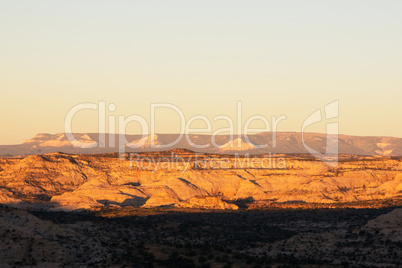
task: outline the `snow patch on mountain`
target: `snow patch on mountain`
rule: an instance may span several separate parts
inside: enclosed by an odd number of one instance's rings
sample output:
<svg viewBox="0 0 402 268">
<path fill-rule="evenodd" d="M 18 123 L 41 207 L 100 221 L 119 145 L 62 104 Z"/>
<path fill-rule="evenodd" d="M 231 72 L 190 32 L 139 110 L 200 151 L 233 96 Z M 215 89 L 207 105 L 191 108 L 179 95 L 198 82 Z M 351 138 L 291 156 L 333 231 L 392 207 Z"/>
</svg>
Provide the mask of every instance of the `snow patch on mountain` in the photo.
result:
<svg viewBox="0 0 402 268">
<path fill-rule="evenodd" d="M 158 135 L 154 134 L 153 134 L 134 141 L 129 144 L 128 147 L 133 148 L 158 148 L 162 146 L 163 144 L 159 139 Z"/>
<path fill-rule="evenodd" d="M 231 151 L 235 150 L 242 151 L 255 149 L 256 147 L 252 144 L 246 141 L 245 141 L 241 138 L 237 138 L 237 139 L 230 141 L 223 145 L 218 148 L 225 151 Z"/>
</svg>

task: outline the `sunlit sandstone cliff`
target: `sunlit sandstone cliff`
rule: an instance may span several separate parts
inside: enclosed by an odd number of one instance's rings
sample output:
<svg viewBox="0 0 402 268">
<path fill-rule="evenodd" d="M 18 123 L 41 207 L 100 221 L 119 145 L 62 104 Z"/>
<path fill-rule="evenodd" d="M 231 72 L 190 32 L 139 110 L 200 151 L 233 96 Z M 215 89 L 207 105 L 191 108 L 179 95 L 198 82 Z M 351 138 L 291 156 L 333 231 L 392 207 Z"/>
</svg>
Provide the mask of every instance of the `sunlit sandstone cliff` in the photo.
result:
<svg viewBox="0 0 402 268">
<path fill-rule="evenodd" d="M 237 167 L 230 165 L 220 169 L 208 168 L 201 168 L 190 161 L 179 166 L 167 165 L 156 170 L 139 168 L 127 159 L 122 161 L 114 155 L 71 155 L 60 153 L 53 153 L 42 155 L 35 155 L 20 159 L 0 159 L 0 203 L 24 206 L 34 203 L 52 209 L 98 209 L 104 207 L 152 207 L 167 206 L 183 208 L 238 209 L 235 201 L 246 200 L 253 202 L 300 202 L 333 203 L 396 198 L 402 197 L 402 161 L 398 159 L 361 157 L 342 161 L 334 168 L 318 160 L 307 158 L 284 156 L 282 167 L 267 168 Z M 189 152 L 178 152 L 189 156 Z"/>
</svg>

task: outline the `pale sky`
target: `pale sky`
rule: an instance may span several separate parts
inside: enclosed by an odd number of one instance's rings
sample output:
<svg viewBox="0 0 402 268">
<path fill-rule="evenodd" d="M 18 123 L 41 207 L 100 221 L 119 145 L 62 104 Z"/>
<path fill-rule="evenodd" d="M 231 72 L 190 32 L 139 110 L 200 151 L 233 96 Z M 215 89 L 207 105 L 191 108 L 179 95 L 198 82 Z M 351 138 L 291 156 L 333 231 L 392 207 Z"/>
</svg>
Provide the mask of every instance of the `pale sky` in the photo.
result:
<svg viewBox="0 0 402 268">
<path fill-rule="evenodd" d="M 64 131 L 64 119 L 70 108 L 80 103 L 105 101 L 116 105 L 116 111 L 107 113 L 112 116 L 137 114 L 149 120 L 151 103 L 167 102 L 179 107 L 188 118 L 194 115 L 204 115 L 209 118 L 223 114 L 235 117 L 237 101 L 242 101 L 244 119 L 257 113 L 266 117 L 286 115 L 287 119 L 279 123 L 279 131 L 300 131 L 303 122 L 311 113 L 338 99 L 340 106 L 339 126 L 341 134 L 402 137 L 402 1 L 371 0 L 297 1 L 236 1 L 232 0 L 174 1 L 72 1 L 12 0 L 0 2 L 0 126 L 0 144 L 17 144 L 39 133 L 58 133 Z M 76 115 L 73 126 L 74 132 L 98 132 L 97 112 L 87 110 Z M 173 112 L 161 111 L 157 116 L 157 131 L 161 133 L 174 133 L 179 131 L 177 117 Z M 325 130 L 325 123 L 310 129 L 321 132 Z M 139 130 L 134 124 L 127 131 L 133 133 Z M 218 123 L 212 128 L 221 127 Z"/>
</svg>

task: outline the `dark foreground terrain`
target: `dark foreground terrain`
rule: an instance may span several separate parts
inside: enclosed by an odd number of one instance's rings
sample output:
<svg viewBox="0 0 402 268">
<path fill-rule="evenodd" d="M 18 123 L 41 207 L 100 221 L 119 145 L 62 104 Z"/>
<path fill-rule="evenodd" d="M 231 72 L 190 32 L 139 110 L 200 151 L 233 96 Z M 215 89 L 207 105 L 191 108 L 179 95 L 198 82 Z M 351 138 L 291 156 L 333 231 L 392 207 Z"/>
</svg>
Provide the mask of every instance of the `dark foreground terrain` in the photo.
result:
<svg viewBox="0 0 402 268">
<path fill-rule="evenodd" d="M 307 210 L 285 209 L 276 209 L 260 211 L 209 211 L 195 210 L 181 211 L 158 209 L 136 209 L 130 208 L 97 212 L 70 212 L 26 211 L 1 207 L 0 212 L 0 267 L 28 266 L 49 267 L 250 267 L 401 267 L 402 246 L 401 237 L 401 208 L 363 209 L 315 209 Z"/>
</svg>

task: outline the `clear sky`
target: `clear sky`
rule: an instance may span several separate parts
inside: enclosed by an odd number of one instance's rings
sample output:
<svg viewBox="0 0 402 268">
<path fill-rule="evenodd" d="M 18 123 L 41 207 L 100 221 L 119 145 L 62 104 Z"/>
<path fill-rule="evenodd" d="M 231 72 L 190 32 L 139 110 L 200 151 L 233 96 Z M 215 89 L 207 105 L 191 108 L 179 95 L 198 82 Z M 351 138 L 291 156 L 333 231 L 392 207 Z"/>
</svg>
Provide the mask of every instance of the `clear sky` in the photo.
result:
<svg viewBox="0 0 402 268">
<path fill-rule="evenodd" d="M 377 135 L 402 137 L 402 0 L 270 1 L 207 0 L 199 1 L 74 1 L 12 0 L 0 2 L 0 144 L 20 143 L 38 133 L 58 133 L 64 131 L 64 118 L 70 108 L 81 102 L 97 103 L 102 100 L 118 106 L 111 116 L 138 114 L 149 119 L 151 102 L 168 102 L 180 107 L 187 117 L 202 113 L 209 118 L 221 114 L 235 116 L 237 100 L 243 101 L 243 117 L 260 114 L 269 118 L 285 114 L 288 118 L 279 124 L 280 131 L 300 131 L 304 119 L 316 110 L 335 100 L 340 102 L 340 133 L 356 135 Z M 76 115 L 72 129 L 76 132 L 97 132 L 96 113 L 89 110 Z M 157 131 L 167 133 L 178 132 L 175 113 L 165 111 L 158 114 Z M 322 131 L 323 125 L 310 130 Z M 136 126 L 132 126 L 132 132 L 136 132 Z"/>
</svg>

